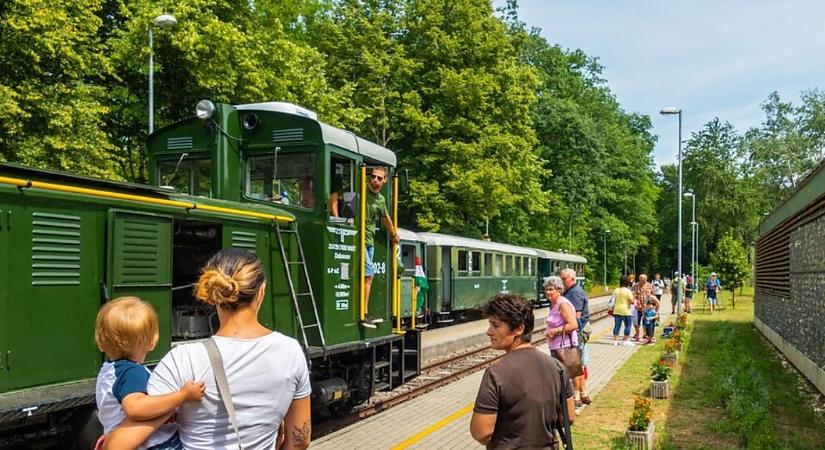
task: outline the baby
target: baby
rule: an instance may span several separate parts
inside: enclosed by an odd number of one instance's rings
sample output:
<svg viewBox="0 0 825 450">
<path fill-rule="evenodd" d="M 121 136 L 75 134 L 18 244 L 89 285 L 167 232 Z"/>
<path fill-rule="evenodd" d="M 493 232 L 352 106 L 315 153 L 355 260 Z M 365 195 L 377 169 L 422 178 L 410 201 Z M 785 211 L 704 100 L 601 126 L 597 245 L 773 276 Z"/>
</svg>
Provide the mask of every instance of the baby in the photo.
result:
<svg viewBox="0 0 825 450">
<path fill-rule="evenodd" d="M 155 348 L 159 338 L 157 315 L 150 304 L 136 297 L 121 297 L 106 303 L 99 311 L 95 325 L 95 341 L 99 349 L 106 354 L 108 360 L 101 366 L 96 385 L 96 399 L 99 419 L 104 428 L 104 436 L 108 435 L 127 418 L 137 421 L 144 421 L 171 415 L 182 403 L 200 401 L 204 394 L 204 382 L 189 381 L 177 392 L 159 396 L 147 396 L 147 385 L 150 373 L 142 364 L 147 354 Z M 177 433 L 177 426 L 173 423 L 167 423 L 150 436 L 140 448 L 155 450 L 182 448 Z"/>
</svg>

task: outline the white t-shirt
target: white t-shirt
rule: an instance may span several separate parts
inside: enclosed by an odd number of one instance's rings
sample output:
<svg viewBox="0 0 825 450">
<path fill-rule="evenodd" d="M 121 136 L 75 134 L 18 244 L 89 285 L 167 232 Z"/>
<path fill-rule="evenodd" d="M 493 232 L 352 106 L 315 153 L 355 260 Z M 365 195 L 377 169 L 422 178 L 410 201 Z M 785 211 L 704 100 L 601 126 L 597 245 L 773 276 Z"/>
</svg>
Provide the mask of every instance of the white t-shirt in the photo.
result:
<svg viewBox="0 0 825 450">
<path fill-rule="evenodd" d="M 659 279 L 654 279 L 652 283 L 652 284 L 654 288 L 654 295 L 663 295 L 663 293 L 665 285 L 663 280 Z"/>
<path fill-rule="evenodd" d="M 311 392 L 308 370 L 304 354 L 297 341 L 277 332 L 259 338 L 243 339 L 213 336 L 222 357 L 244 449 L 273 449 L 278 428 L 292 401 L 309 396 Z M 238 449 L 237 440 L 219 393 L 205 347 L 200 342 L 176 346 L 161 361 L 153 372 L 148 385 L 149 395 L 157 395 L 178 391 L 187 380 L 205 381 L 206 391 L 202 401 L 183 404 L 178 410 L 177 422 L 181 441 L 187 450 Z"/>
</svg>

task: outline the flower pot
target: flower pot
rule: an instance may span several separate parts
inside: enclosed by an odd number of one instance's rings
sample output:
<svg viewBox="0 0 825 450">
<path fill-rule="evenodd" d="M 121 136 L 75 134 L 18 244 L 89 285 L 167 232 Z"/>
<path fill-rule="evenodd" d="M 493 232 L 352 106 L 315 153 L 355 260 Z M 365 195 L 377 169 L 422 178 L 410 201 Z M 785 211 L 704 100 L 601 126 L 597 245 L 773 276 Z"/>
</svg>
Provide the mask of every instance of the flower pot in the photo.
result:
<svg viewBox="0 0 825 450">
<path fill-rule="evenodd" d="M 651 384 L 650 391 L 651 397 L 658 399 L 664 399 L 668 398 L 669 394 L 669 380 L 659 381 L 651 380 Z"/>
<path fill-rule="evenodd" d="M 675 352 L 663 354 L 660 358 L 660 362 L 665 365 L 672 367 L 676 366 L 678 363 L 678 357 L 679 351 L 673 351 Z"/>
<path fill-rule="evenodd" d="M 626 434 L 628 447 L 633 450 L 652 450 L 654 443 L 655 424 L 651 420 L 646 431 L 637 431 L 627 430 Z"/>
</svg>

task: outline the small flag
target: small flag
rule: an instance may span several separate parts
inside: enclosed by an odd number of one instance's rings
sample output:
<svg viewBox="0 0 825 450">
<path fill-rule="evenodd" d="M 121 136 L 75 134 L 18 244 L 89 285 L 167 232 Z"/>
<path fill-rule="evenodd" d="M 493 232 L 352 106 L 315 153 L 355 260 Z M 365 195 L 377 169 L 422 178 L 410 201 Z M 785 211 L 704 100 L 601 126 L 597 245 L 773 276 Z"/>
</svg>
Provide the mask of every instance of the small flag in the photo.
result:
<svg viewBox="0 0 825 450">
<path fill-rule="evenodd" d="M 421 309 L 423 307 L 424 303 L 429 287 L 426 275 L 421 264 L 420 257 L 415 257 L 415 284 L 418 288 L 417 297 L 417 309 Z"/>
</svg>

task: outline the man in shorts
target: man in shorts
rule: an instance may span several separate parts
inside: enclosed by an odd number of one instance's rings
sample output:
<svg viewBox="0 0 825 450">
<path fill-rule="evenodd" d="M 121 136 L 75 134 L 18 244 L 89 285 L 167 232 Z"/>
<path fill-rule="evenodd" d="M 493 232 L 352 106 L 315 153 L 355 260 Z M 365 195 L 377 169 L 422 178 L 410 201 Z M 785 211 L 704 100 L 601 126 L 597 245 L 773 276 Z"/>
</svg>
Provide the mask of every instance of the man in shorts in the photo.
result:
<svg viewBox="0 0 825 450">
<path fill-rule="evenodd" d="M 691 304 L 693 293 L 696 287 L 694 283 L 695 281 L 691 274 L 686 277 L 685 291 L 684 302 L 684 309 L 686 313 L 691 313 Z"/>
<path fill-rule="evenodd" d="M 590 321 L 589 305 L 589 301 L 583 289 L 577 282 L 576 271 L 571 268 L 565 268 L 559 273 L 565 289 L 563 296 L 573 304 L 576 314 L 578 325 L 579 336 L 582 336 L 582 331 L 586 328 L 591 329 L 588 325 Z M 572 379 L 573 381 L 576 399 L 584 404 L 591 404 L 591 399 L 587 393 L 586 384 L 586 375 L 581 375 Z M 589 346 L 580 337 L 579 342 L 579 347 L 582 352 L 582 363 L 586 371 L 589 361 Z"/>
<path fill-rule="evenodd" d="M 709 279 L 706 281 L 704 289 L 706 294 L 709 307 L 711 314 L 713 313 L 717 304 L 718 298 L 717 294 L 721 290 L 720 283 L 717 277 L 717 272 L 712 272 Z"/>
<path fill-rule="evenodd" d="M 678 298 L 683 297 L 684 291 L 684 279 L 678 271 L 677 271 L 672 282 L 672 289 L 671 306 L 672 304 L 671 314 L 675 314 L 677 307 Z"/>
<path fill-rule="evenodd" d="M 656 273 L 655 278 L 652 282 L 653 293 L 656 297 L 660 303 L 664 292 L 665 284 L 661 277 L 660 273 Z"/>
<path fill-rule="evenodd" d="M 387 180 L 387 170 L 382 166 L 377 166 L 372 169 L 368 182 L 368 187 L 366 195 L 366 222 L 365 245 L 366 249 L 364 294 L 365 298 L 365 318 L 360 324 L 367 328 L 377 328 L 376 323 L 384 322 L 382 318 L 370 316 L 368 312 L 371 286 L 375 273 L 373 261 L 374 251 L 374 237 L 376 229 L 376 222 L 381 220 L 396 245 L 399 241 L 398 235 L 388 211 L 385 198 L 380 192 Z"/>
</svg>

